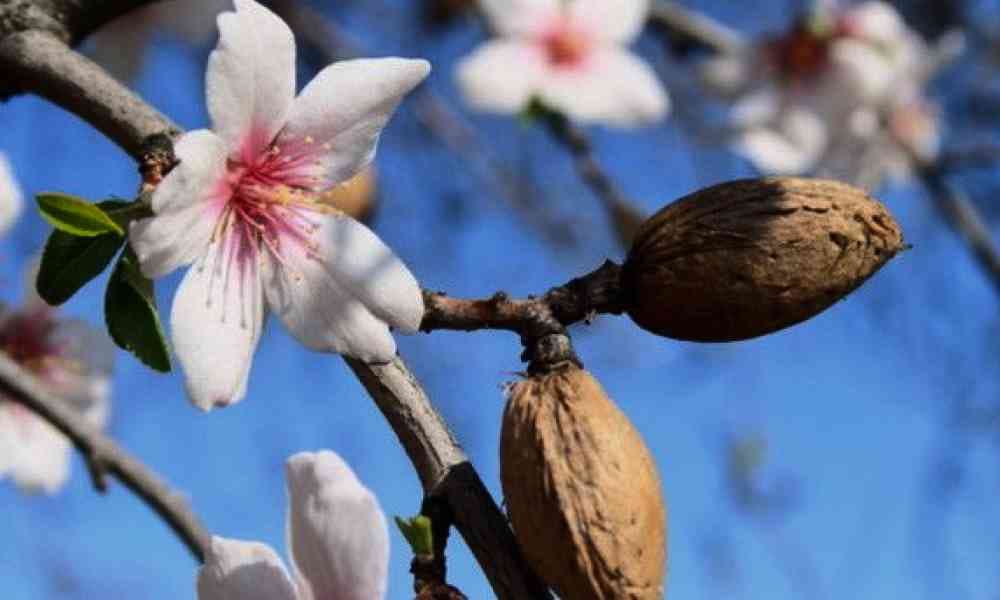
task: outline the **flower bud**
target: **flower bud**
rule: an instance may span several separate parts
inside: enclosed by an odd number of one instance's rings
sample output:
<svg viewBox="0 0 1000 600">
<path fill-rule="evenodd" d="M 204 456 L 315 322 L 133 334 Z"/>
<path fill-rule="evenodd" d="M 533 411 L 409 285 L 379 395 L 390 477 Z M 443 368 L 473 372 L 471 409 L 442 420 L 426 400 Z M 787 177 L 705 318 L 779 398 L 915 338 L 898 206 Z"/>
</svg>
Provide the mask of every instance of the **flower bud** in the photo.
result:
<svg viewBox="0 0 1000 600">
<path fill-rule="evenodd" d="M 539 574 L 561 597 L 577 600 L 621 599 L 640 600 L 662 599 L 666 553 L 666 509 L 655 464 L 639 433 L 606 395 L 599 383 L 587 372 L 574 366 L 535 376 L 513 384 L 505 411 L 501 436 L 501 480 L 510 519 L 525 556 Z"/>
<path fill-rule="evenodd" d="M 678 339 L 708 342 L 734 341 L 764 335 L 811 318 L 858 287 L 903 248 L 902 231 L 884 206 L 861 190 L 836 181 L 780 177 L 728 182 L 693 193 L 664 208 L 651 217 L 638 232 L 623 269 L 622 282 L 626 311 L 639 326 L 656 334 Z"/>
<path fill-rule="evenodd" d="M 362 170 L 349 180 L 329 190 L 326 197 L 326 202 L 358 221 L 367 222 L 372 217 L 376 203 L 376 178 L 375 167 L 371 165 Z"/>
</svg>

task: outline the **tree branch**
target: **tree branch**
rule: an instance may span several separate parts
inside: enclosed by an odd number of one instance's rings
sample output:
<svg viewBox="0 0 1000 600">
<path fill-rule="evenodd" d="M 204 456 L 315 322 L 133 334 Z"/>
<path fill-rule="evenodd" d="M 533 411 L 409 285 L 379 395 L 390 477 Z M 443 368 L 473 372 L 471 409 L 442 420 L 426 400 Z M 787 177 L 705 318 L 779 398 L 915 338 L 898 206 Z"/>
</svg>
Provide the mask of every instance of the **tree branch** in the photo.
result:
<svg viewBox="0 0 1000 600">
<path fill-rule="evenodd" d="M 86 460 L 95 488 L 102 493 L 106 490 L 106 475 L 113 475 L 138 496 L 165 521 L 191 552 L 198 562 L 202 562 L 209 547 L 209 534 L 188 505 L 183 496 L 167 487 L 156 474 L 95 428 L 86 423 L 58 397 L 52 393 L 29 372 L 23 369 L 4 354 L 0 352 L 0 392 L 5 398 L 20 403 L 54 426 L 72 442 Z"/>
<path fill-rule="evenodd" d="M 53 34 L 40 31 L 22 31 L 0 39 L 0 68 L 10 79 L 0 84 L 17 87 L 12 92 L 30 92 L 43 97 L 78 116 L 96 128 L 134 157 L 140 156 L 147 140 L 154 135 L 175 135 L 180 131 L 177 126 L 108 74 L 97 64 L 73 50 Z"/>
<path fill-rule="evenodd" d="M 419 383 L 400 357 L 385 365 L 371 365 L 345 356 L 346 362 L 364 386 L 395 432 L 416 470 L 427 496 L 445 501 L 451 509 L 455 526 L 483 569 L 498 599 L 551 599 L 546 585 L 540 581 L 525 562 L 507 521 L 442 418 L 433 406 Z"/>
<path fill-rule="evenodd" d="M 941 170 L 934 165 L 925 165 L 919 169 L 920 176 L 931 195 L 936 208 L 952 227 L 965 241 L 985 274 L 990 280 L 997 292 L 1000 293 L 1000 251 L 993 239 L 984 218 L 966 196 L 947 182 Z"/>
<path fill-rule="evenodd" d="M 674 2 L 660 1 L 653 4 L 647 22 L 670 36 L 680 43 L 693 43 L 717 53 L 739 53 L 744 47 L 744 41 L 739 33 L 703 15 L 689 10 Z"/>
<path fill-rule="evenodd" d="M 500 599 L 550 598 L 548 590 L 525 562 L 505 518 L 422 389 L 400 358 L 387 365 L 369 365 L 348 359 L 350 366 L 372 396 L 403 444 L 422 481 L 426 494 L 446 498 L 455 512 L 455 525 L 478 560 Z M 27 90 L 46 94 L 48 99 L 90 121 L 138 161 L 148 161 L 150 140 L 157 140 L 162 155 L 163 132 L 179 133 L 179 128 L 130 92 L 123 98 L 121 86 L 90 61 L 78 55 L 52 36 L 41 32 L 22 32 L 0 41 L 0 53 L 15 59 L 6 63 L 17 65 L 19 76 L 32 81 L 56 81 L 54 85 L 38 86 Z M 38 61 L 32 60 L 27 49 L 36 49 L 35 41 L 57 58 Z M 145 496 L 146 488 L 132 488 L 157 507 L 165 504 L 155 496 Z M 75 426 L 65 424 L 67 435 L 75 435 L 74 441 L 83 440 Z M 89 452 L 103 457 L 103 445 L 91 443 Z M 36 68 L 42 76 L 32 73 Z"/>
</svg>

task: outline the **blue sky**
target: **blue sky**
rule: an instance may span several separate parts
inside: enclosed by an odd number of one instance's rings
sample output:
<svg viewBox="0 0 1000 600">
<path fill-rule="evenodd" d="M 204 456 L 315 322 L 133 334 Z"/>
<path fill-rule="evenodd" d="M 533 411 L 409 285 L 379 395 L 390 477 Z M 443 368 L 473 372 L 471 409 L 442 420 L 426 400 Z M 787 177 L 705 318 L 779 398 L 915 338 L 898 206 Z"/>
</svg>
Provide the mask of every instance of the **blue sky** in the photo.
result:
<svg viewBox="0 0 1000 600">
<path fill-rule="evenodd" d="M 650 336 L 623 317 L 606 317 L 573 331 L 579 354 L 646 439 L 658 462 L 669 507 L 670 550 L 668 596 L 674 598 L 917 598 L 994 598 L 1000 588 L 997 431 L 964 427 L 952 418 L 956 401 L 995 408 L 999 397 L 997 295 L 918 186 L 909 184 L 879 191 L 915 247 L 899 256 L 861 290 L 806 324 L 758 340 L 720 345 L 682 343 Z M 284 459 L 297 451 L 331 448 L 345 457 L 390 514 L 412 514 L 420 506 L 420 484 L 388 425 L 338 357 L 308 353 L 272 322 L 255 359 L 247 398 L 235 407 L 203 415 L 187 404 L 179 374 L 157 375 L 120 352 L 115 373 L 111 435 L 182 490 L 214 534 L 267 541 L 284 553 Z M 621 255 L 591 194 L 576 178 L 567 156 L 541 131 L 502 117 L 466 114 L 498 156 L 545 186 L 547 203 L 582 234 L 579 247 L 568 249 L 549 245 L 477 177 L 469 164 L 427 139 L 407 102 L 384 133 L 377 160 L 382 203 L 374 228 L 406 261 L 425 287 L 470 296 L 537 293 Z M 106 497 L 95 494 L 77 457 L 69 486 L 53 498 L 26 496 L 0 483 L 0 586 L 9 598 L 194 598 L 195 563 L 147 508 L 117 484 Z M 502 332 L 424 334 L 400 338 L 400 352 L 411 364 L 498 500 L 497 446 L 503 401 L 501 386 L 521 370 L 517 337 Z M 56 189 L 96 199 L 132 195 L 138 183 L 134 165 L 119 149 L 75 118 L 36 98 L 20 97 L 0 106 L 0 150 L 8 154 L 27 194 Z M 693 144 L 676 117 L 659 126 L 633 133 L 592 130 L 598 155 L 629 196 L 650 212 L 698 187 L 753 173 L 728 151 Z M 379 20 L 363 3 L 351 3 L 337 19 L 377 55 L 427 56 L 436 70 L 427 84 L 460 108 L 449 73 L 456 59 L 474 46 L 483 34 L 472 24 L 433 36 L 414 31 L 406 9 Z M 733 505 L 723 477 L 725 433 L 757 432 L 769 440 L 764 479 L 790 477 L 796 481 L 796 503 L 781 519 L 749 519 Z M 159 38 L 136 85 L 141 95 L 188 129 L 207 124 L 202 85 L 205 53 Z M 19 297 L 20 265 L 42 245 L 49 228 L 29 209 L 15 231 L 0 242 L 0 293 L 5 302 Z M 491 597 L 485 580 L 459 537 L 453 535 L 449 556 L 451 580 L 472 598 Z M 785 3 L 769 3 L 757 14 L 709 1 L 711 14 L 751 31 L 780 26 Z M 389 598 L 406 598 L 411 586 L 408 549 L 394 530 Z M 66 304 L 65 311 L 100 325 L 104 277 Z M 161 307 L 167 307 L 179 279 L 176 274 L 157 285 Z M 946 489 L 931 477 L 946 467 L 957 468 L 959 485 Z M 639 42 L 645 56 L 657 55 L 655 38 Z"/>
</svg>

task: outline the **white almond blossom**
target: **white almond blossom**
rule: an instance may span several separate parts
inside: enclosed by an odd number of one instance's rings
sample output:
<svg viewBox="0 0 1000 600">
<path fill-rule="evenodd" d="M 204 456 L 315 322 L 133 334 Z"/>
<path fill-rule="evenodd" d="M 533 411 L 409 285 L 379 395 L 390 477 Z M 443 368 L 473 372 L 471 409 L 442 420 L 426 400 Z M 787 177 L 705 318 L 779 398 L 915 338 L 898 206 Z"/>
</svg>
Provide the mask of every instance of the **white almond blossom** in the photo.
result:
<svg viewBox="0 0 1000 600">
<path fill-rule="evenodd" d="M 135 79 L 143 65 L 148 47 L 158 34 L 175 37 L 191 45 L 201 45 L 209 43 L 215 33 L 215 17 L 231 5 L 230 0 L 162 0 L 132 10 L 98 30 L 91 38 L 90 56 L 121 81 L 127 82 Z"/>
<path fill-rule="evenodd" d="M 204 410 L 233 403 L 243 398 L 252 359 L 268 311 L 275 313 L 298 340 L 313 350 L 346 354 L 371 363 L 391 361 L 397 348 L 388 327 L 415 333 L 424 311 L 420 288 L 410 271 L 374 233 L 327 203 L 331 188 L 351 178 L 372 161 L 380 133 L 403 96 L 423 80 L 431 69 L 426 61 L 391 58 L 342 61 L 325 68 L 295 98 L 295 47 L 291 30 L 276 15 L 252 0 L 235 0 L 236 11 L 219 15 L 220 42 L 210 56 L 206 78 L 207 103 L 214 130 L 193 130 L 180 138 L 174 148 L 180 164 L 162 181 L 151 198 L 154 217 L 133 223 L 129 238 L 147 277 L 159 277 L 193 262 L 175 296 L 171 314 L 172 339 L 193 404 Z"/>
<path fill-rule="evenodd" d="M 110 410 L 110 377 L 114 348 L 106 336 L 78 320 L 58 318 L 56 311 L 34 293 L 34 280 L 37 269 L 33 267 L 26 270 L 26 300 L 20 309 L 12 310 L 0 305 L 0 351 L 36 376 L 80 415 L 84 421 L 98 428 L 105 426 Z M 58 430 L 19 403 L 5 398 L 0 393 L 0 478 L 8 477 L 24 490 L 52 494 L 59 490 L 68 479 L 71 444 Z"/>
<path fill-rule="evenodd" d="M 389 539 L 386 519 L 375 496 L 360 482 L 347 464 L 334 452 L 327 450 L 313 453 L 299 453 L 289 459 L 286 467 L 289 501 L 287 520 L 287 543 L 291 553 L 292 571 L 287 571 L 274 549 L 264 543 L 213 537 L 209 551 L 197 577 L 198 600 L 378 600 L 385 597 L 388 571 Z"/>
<path fill-rule="evenodd" d="M 765 173 L 796 174 L 824 169 L 828 174 L 853 179 L 857 173 L 829 172 L 839 160 L 831 155 L 831 148 L 843 148 L 859 141 L 858 134 L 874 135 L 864 122 L 873 112 L 883 114 L 887 105 L 901 103 L 901 90 L 912 90 L 905 95 L 914 101 L 913 106 L 929 104 L 916 98 L 926 79 L 922 75 L 931 53 L 918 34 L 908 28 L 893 7 L 880 1 L 870 1 L 846 8 L 829 7 L 796 23 L 790 31 L 780 37 L 768 38 L 743 53 L 710 58 L 702 67 L 702 78 L 713 92 L 734 99 L 730 117 L 734 146 Z"/>
<path fill-rule="evenodd" d="M 23 195 L 20 187 L 15 177 L 11 166 L 4 153 L 0 152 L 0 235 L 7 232 L 13 225 L 22 212 L 23 206 Z"/>
<path fill-rule="evenodd" d="M 623 47 L 639 35 L 649 10 L 649 0 L 480 0 L 481 7 L 498 37 L 483 44 L 459 64 L 456 71 L 457 80 L 468 102 L 478 109 L 502 113 L 517 113 L 527 108 L 533 99 L 580 122 L 632 127 L 658 121 L 666 115 L 669 105 L 667 95 L 650 67 Z"/>
</svg>

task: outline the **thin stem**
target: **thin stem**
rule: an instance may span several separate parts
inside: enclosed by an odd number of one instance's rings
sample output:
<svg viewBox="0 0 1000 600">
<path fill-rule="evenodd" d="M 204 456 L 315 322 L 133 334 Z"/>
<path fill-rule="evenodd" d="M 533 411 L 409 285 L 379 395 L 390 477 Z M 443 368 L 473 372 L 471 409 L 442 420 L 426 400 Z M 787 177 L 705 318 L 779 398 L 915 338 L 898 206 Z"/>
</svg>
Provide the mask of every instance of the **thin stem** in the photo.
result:
<svg viewBox="0 0 1000 600">
<path fill-rule="evenodd" d="M 0 395 L 21 404 L 54 426 L 69 439 L 85 458 L 95 488 L 102 493 L 107 489 L 106 476 L 111 474 L 138 496 L 165 521 L 191 552 L 198 562 L 202 562 L 209 547 L 210 535 L 189 507 L 184 497 L 164 484 L 159 476 L 98 430 L 86 423 L 58 397 L 52 393 L 29 372 L 23 369 L 4 354 L 0 352 Z"/>
<path fill-rule="evenodd" d="M 1000 250 L 993 239 L 985 220 L 976 208 L 962 192 L 947 182 L 940 169 L 931 165 L 922 167 L 918 172 L 931 195 L 935 206 L 945 219 L 965 241 L 985 274 L 990 280 L 997 292 L 1000 293 Z"/>
<path fill-rule="evenodd" d="M 744 41 L 739 33 L 703 15 L 689 10 L 674 2 L 662 1 L 654 3 L 649 14 L 648 23 L 663 30 L 680 42 L 693 43 L 718 53 L 740 53 L 744 48 Z"/>
<path fill-rule="evenodd" d="M 582 179 L 592 190 L 600 201 L 614 227 L 621 246 L 627 250 L 644 219 L 642 211 L 631 202 L 609 176 L 594 154 L 590 140 L 584 131 L 572 123 L 565 115 L 542 107 L 540 113 L 550 132 L 573 156 L 576 169 Z"/>
</svg>

